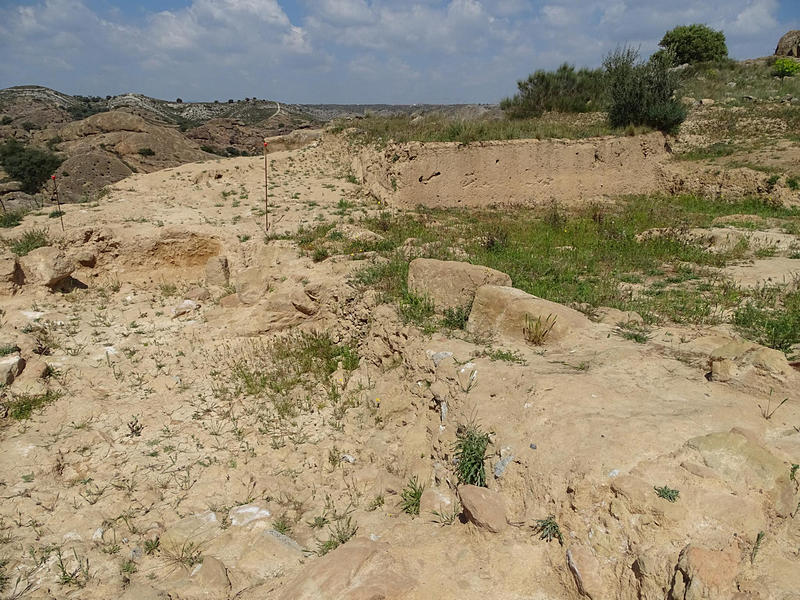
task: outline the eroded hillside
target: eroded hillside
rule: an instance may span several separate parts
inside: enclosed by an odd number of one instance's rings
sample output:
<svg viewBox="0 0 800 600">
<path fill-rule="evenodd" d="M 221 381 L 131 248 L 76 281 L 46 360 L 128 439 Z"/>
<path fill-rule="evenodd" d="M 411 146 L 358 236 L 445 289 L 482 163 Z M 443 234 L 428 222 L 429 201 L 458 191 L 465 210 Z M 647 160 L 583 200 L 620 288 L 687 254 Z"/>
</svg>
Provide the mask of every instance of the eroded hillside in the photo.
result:
<svg viewBox="0 0 800 600">
<path fill-rule="evenodd" d="M 0 434 L 0 558 L 3 594 L 12 598 L 578 598 L 789 598 L 798 587 L 800 422 L 797 324 L 800 214 L 763 197 L 725 201 L 685 196 L 610 197 L 587 206 L 551 205 L 539 210 L 465 211 L 383 207 L 360 185 L 340 140 L 326 140 L 304 149 L 270 155 L 270 234 L 265 236 L 262 159 L 235 158 L 191 164 L 123 179 L 97 202 L 65 206 L 63 234 L 57 216 L 41 210 L 2 232 L 2 428 Z"/>
</svg>

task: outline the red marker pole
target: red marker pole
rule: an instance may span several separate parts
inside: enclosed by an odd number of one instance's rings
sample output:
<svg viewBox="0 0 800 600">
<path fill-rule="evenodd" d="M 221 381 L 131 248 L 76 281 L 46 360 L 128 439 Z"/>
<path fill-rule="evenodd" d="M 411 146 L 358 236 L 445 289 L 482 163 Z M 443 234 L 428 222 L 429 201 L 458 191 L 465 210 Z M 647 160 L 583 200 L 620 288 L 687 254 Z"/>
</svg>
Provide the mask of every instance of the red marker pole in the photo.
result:
<svg viewBox="0 0 800 600">
<path fill-rule="evenodd" d="M 267 161 L 267 140 L 264 140 L 264 231 L 269 231 L 269 164 Z"/>
<path fill-rule="evenodd" d="M 63 212 L 61 209 L 60 202 L 57 185 L 56 175 L 52 175 L 51 178 L 53 182 L 53 197 L 57 203 L 58 211 L 62 229 L 62 233 L 65 230 L 64 226 L 63 217 Z"/>
</svg>

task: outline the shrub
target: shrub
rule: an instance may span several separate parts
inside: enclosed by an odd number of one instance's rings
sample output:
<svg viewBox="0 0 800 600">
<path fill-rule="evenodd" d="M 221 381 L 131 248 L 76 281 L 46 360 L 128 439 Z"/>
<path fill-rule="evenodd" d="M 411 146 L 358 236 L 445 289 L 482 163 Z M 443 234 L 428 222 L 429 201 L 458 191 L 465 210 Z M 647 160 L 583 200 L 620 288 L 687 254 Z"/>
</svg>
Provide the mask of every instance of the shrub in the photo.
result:
<svg viewBox="0 0 800 600">
<path fill-rule="evenodd" d="M 420 514 L 420 507 L 421 497 L 425 487 L 424 484 L 420 484 L 416 476 L 412 476 L 407 485 L 401 492 L 401 500 L 400 507 L 402 511 L 412 516 Z"/>
<path fill-rule="evenodd" d="M 0 228 L 9 228 L 14 227 L 20 224 L 24 215 L 23 211 L 14 211 L 12 212 L 5 212 L 0 214 Z"/>
<path fill-rule="evenodd" d="M 146 148 L 141 148 L 137 151 L 139 155 L 144 156 L 154 156 L 155 154 L 154 150 L 148 147 L 144 147 Z"/>
<path fill-rule="evenodd" d="M 12 123 L 13 119 L 12 117 L 8 115 L 4 115 L 0 121 L 0 125 L 7 125 L 11 123 Z"/>
<path fill-rule="evenodd" d="M 26 146 L 17 140 L 11 139 L 0 146 L 0 162 L 6 171 L 12 178 L 21 182 L 25 193 L 35 193 L 45 181 L 49 179 L 63 161 L 60 157 L 50 152 Z"/>
<path fill-rule="evenodd" d="M 773 65 L 773 75 L 780 77 L 790 77 L 800 73 L 800 62 L 796 61 L 791 58 L 778 58 Z"/>
<path fill-rule="evenodd" d="M 690 25 L 679 26 L 667 32 L 659 43 L 660 48 L 673 52 L 675 64 L 694 63 L 720 60 L 726 58 L 728 54 L 724 33 L 710 28 L 701 24 L 694 24 Z"/>
<path fill-rule="evenodd" d="M 638 50 L 624 47 L 609 54 L 603 62 L 608 76 L 610 101 L 608 113 L 611 125 L 615 127 L 625 127 L 631 125 L 645 125 L 667 132 L 674 132 L 686 118 L 686 109 L 674 95 L 680 84 L 679 74 L 671 69 L 674 56 L 670 52 L 656 53 L 646 62 L 640 62 Z"/>
<path fill-rule="evenodd" d="M 523 118 L 538 117 L 546 111 L 573 112 L 587 112 L 603 105 L 605 96 L 604 72 L 600 69 L 581 69 L 576 72 L 575 67 L 566 63 L 554 71 L 537 70 L 526 79 L 518 81 L 518 92 L 514 97 L 505 99 L 501 103 L 501 107 L 510 118 Z"/>
</svg>

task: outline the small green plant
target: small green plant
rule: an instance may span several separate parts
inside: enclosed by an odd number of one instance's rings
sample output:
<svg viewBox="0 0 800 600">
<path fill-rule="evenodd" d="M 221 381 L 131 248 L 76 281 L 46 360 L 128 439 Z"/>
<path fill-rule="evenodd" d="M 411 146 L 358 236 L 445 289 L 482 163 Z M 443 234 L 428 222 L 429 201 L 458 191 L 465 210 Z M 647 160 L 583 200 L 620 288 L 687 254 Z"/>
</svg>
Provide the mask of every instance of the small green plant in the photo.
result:
<svg viewBox="0 0 800 600">
<path fill-rule="evenodd" d="M 458 517 L 462 510 L 461 506 L 457 503 L 450 509 L 446 509 L 442 508 L 437 511 L 432 511 L 432 515 L 436 518 L 436 522 L 444 526 L 453 524 Z"/>
<path fill-rule="evenodd" d="M 677 501 L 679 496 L 680 490 L 672 489 L 665 485 L 666 486 L 660 487 L 654 487 L 655 492 L 658 497 L 666 500 L 673 503 Z"/>
<path fill-rule="evenodd" d="M 9 228 L 14 227 L 20 224 L 25 214 L 21 211 L 12 211 L 6 212 L 4 211 L 0 216 L 0 228 Z"/>
<path fill-rule="evenodd" d="M 123 575 L 130 575 L 136 573 L 138 569 L 135 562 L 129 559 L 122 562 L 120 569 Z"/>
<path fill-rule="evenodd" d="M 148 539 L 144 541 L 144 548 L 145 554 L 149 556 L 153 555 L 159 551 L 160 545 L 160 537 L 156 537 L 152 539 Z"/>
<path fill-rule="evenodd" d="M 780 175 L 776 174 L 772 174 L 766 181 L 766 190 L 768 193 L 774 191 L 775 188 L 780 179 Z"/>
<path fill-rule="evenodd" d="M 800 62 L 787 57 L 781 57 L 776 60 L 773 66 L 773 75 L 779 77 L 791 77 L 799 73 L 800 73 Z"/>
<path fill-rule="evenodd" d="M 789 399 L 788 397 L 785 398 L 774 407 L 772 405 L 772 391 L 771 389 L 768 398 L 767 402 L 763 407 L 760 403 L 758 405 L 761 411 L 762 417 L 766 420 L 770 420 L 777 410 L 783 406 Z"/>
<path fill-rule="evenodd" d="M 312 255 L 312 260 L 315 262 L 322 262 L 330 256 L 330 251 L 326 248 L 321 246 L 317 246 L 319 247 L 314 248 Z"/>
<path fill-rule="evenodd" d="M 313 529 L 320 529 L 326 525 L 328 525 L 330 522 L 326 514 L 322 514 L 324 515 L 319 515 L 314 517 L 312 521 L 307 521 L 308 526 Z"/>
<path fill-rule="evenodd" d="M 173 283 L 162 282 L 159 286 L 160 291 L 163 297 L 172 297 L 176 295 L 178 291 L 177 285 Z"/>
<path fill-rule="evenodd" d="M 523 335 L 525 340 L 529 343 L 538 346 L 543 345 L 556 323 L 557 317 L 551 314 L 543 320 L 541 315 L 534 319 L 530 314 L 525 314 L 525 324 L 523 328 Z"/>
<path fill-rule="evenodd" d="M 490 441 L 489 434 L 482 431 L 478 425 L 472 424 L 465 426 L 460 426 L 457 431 L 455 444 L 453 449 L 456 462 L 456 470 L 459 483 L 482 487 L 486 487 L 485 461 L 487 448 Z"/>
<path fill-rule="evenodd" d="M 493 361 L 500 361 L 523 365 L 527 363 L 526 359 L 516 350 L 498 349 L 491 349 L 491 348 L 484 351 L 483 355 Z"/>
<path fill-rule="evenodd" d="M 0 357 L 8 356 L 8 355 L 16 353 L 20 351 L 20 348 L 16 345 L 11 344 L 5 345 L 0 346 Z"/>
<path fill-rule="evenodd" d="M 799 484 L 797 477 L 798 470 L 800 469 L 800 465 L 798 464 L 792 464 L 790 467 L 790 473 L 789 475 L 790 481 L 794 482 L 796 486 Z"/>
<path fill-rule="evenodd" d="M 34 411 L 44 407 L 54 402 L 61 397 L 61 393 L 53 390 L 49 390 L 40 394 L 31 394 L 25 393 L 13 395 L 6 403 L 9 418 L 20 421 L 29 419 L 32 415 Z"/>
<path fill-rule="evenodd" d="M 334 526 L 328 528 L 330 536 L 328 540 L 319 543 L 317 552 L 321 557 L 334 549 L 350 540 L 356 533 L 358 529 L 358 525 L 351 523 L 351 516 L 337 520 Z"/>
<path fill-rule="evenodd" d="M 74 585 L 82 588 L 87 582 L 89 578 L 89 562 L 88 558 L 85 559 L 79 558 L 75 549 L 73 549 L 73 555 L 76 563 L 72 568 L 68 568 L 67 564 L 64 559 L 61 548 L 56 548 L 56 555 L 57 559 L 56 564 L 59 574 L 59 580 L 62 585 Z"/>
<path fill-rule="evenodd" d="M 286 515 L 281 515 L 278 519 L 274 520 L 272 525 L 274 530 L 284 535 L 290 535 L 293 527 L 291 522 Z"/>
<path fill-rule="evenodd" d="M 615 331 L 623 338 L 629 340 L 642 344 L 648 342 L 650 338 L 649 331 L 645 325 L 632 321 L 622 323 L 618 323 Z"/>
<path fill-rule="evenodd" d="M 765 531 L 759 531 L 756 538 L 751 554 L 751 564 L 753 564 L 759 551 L 765 536 Z"/>
<path fill-rule="evenodd" d="M 383 506 L 385 501 L 383 494 L 379 494 L 374 498 L 370 502 L 367 507 L 367 511 L 374 511 Z"/>
<path fill-rule="evenodd" d="M 537 520 L 534 526 L 534 532 L 539 534 L 540 538 L 541 539 L 549 542 L 555 539 L 559 540 L 559 544 L 563 545 L 563 538 L 558 524 L 555 519 L 555 517 L 551 515 L 544 519 Z"/>
<path fill-rule="evenodd" d="M 185 541 L 179 548 L 167 550 L 162 549 L 163 556 L 171 563 L 182 566 L 186 568 L 190 568 L 198 564 L 202 563 L 202 551 L 197 543 L 190 541 Z"/>
<path fill-rule="evenodd" d="M 25 256 L 35 249 L 49 245 L 49 238 L 46 229 L 32 229 L 25 232 L 19 237 L 9 241 L 9 246 L 12 252 L 18 256 Z"/>
<path fill-rule="evenodd" d="M 419 484 L 417 477 L 413 475 L 401 493 L 401 499 L 400 506 L 403 512 L 413 516 L 420 514 L 420 502 L 422 494 L 424 490 L 424 484 Z"/>
<path fill-rule="evenodd" d="M 445 309 L 442 321 L 442 325 L 447 328 L 457 330 L 461 330 L 465 329 L 471 310 L 471 306 L 463 306 L 465 307 L 447 308 Z"/>
<path fill-rule="evenodd" d="M 145 148 L 141 148 L 137 151 L 139 155 L 144 156 L 153 156 L 155 155 L 155 151 L 148 147 L 143 147 Z"/>
<path fill-rule="evenodd" d="M 795 176 L 787 178 L 786 182 L 787 186 L 790 190 L 795 191 L 800 190 L 800 178 Z"/>
<path fill-rule="evenodd" d="M 58 218 L 62 217 L 65 213 L 63 211 L 59 210 L 52 210 L 48 215 L 49 218 Z"/>
<path fill-rule="evenodd" d="M 251 239 L 251 235 L 247 234 L 240 234 L 237 236 L 240 242 L 240 243 L 244 243 Z"/>
<path fill-rule="evenodd" d="M 421 327 L 435 314 L 435 308 L 433 302 L 426 296 L 419 296 L 410 292 L 406 292 L 399 300 L 398 305 L 398 312 L 404 323 L 412 323 Z"/>
</svg>

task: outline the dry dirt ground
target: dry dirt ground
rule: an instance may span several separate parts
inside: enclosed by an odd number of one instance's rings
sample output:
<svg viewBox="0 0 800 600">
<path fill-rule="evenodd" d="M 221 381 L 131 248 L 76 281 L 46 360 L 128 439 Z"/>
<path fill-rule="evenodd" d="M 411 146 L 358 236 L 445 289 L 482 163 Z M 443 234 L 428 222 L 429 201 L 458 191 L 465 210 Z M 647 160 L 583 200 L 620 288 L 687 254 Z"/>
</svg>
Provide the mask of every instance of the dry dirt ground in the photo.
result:
<svg viewBox="0 0 800 600">
<path fill-rule="evenodd" d="M 476 296 L 465 332 L 425 334 L 400 320 L 394 308 L 352 282 L 353 274 L 375 259 L 369 254 L 312 259 L 280 235 L 332 220 L 342 238 L 373 235 L 358 228 L 357 220 L 381 209 L 344 178 L 350 166 L 324 144 L 271 155 L 272 236 L 263 235 L 262 160 L 241 158 L 191 164 L 122 180 L 96 205 L 67 205 L 64 232 L 47 214 L 29 216 L 3 237 L 46 226 L 54 243 L 20 260 L 26 283 L 20 286 L 13 265 L 6 278 L 0 341 L 7 384 L 0 392 L 6 412 L 0 431 L 0 593 L 4 598 L 245 599 L 280 598 L 459 598 L 547 599 L 556 598 L 800 598 L 800 515 L 796 462 L 800 462 L 800 375 L 780 353 L 744 342 L 729 328 L 660 327 L 645 345 L 613 335 L 618 323 L 637 316 L 602 310 L 598 321 L 507 287 L 479 284 L 504 278 L 452 264 L 419 263 L 415 285 L 432 293 Z M 468 425 L 477 423 L 489 436 L 485 490 L 458 484 L 453 446 Z M 541 347 L 526 343 L 520 317 L 558 315 L 557 326 Z M 416 501 L 408 483 L 424 486 L 417 516 L 401 510 Z"/>
</svg>

